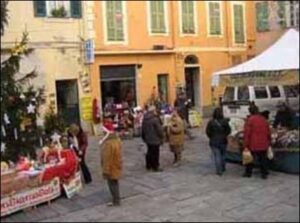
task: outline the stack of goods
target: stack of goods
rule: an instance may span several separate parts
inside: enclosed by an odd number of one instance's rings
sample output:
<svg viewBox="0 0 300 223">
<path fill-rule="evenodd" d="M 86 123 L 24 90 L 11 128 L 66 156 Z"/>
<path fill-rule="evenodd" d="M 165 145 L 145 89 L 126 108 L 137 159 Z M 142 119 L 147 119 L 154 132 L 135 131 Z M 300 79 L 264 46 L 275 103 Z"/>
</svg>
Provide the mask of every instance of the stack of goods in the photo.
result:
<svg viewBox="0 0 300 223">
<path fill-rule="evenodd" d="M 299 130 L 289 130 L 282 128 L 278 129 L 274 129 L 272 132 L 272 146 L 275 148 L 299 148 Z"/>
<path fill-rule="evenodd" d="M 200 113 L 195 110 L 190 110 L 189 113 L 189 121 L 192 128 L 200 127 L 202 123 L 202 119 Z"/>
</svg>

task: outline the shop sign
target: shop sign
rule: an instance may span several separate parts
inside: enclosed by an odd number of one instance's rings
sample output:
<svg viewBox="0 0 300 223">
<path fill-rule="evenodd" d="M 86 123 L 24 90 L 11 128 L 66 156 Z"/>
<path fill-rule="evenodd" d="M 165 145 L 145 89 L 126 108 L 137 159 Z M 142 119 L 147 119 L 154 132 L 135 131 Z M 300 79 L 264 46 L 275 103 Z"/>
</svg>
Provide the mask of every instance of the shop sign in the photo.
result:
<svg viewBox="0 0 300 223">
<path fill-rule="evenodd" d="M 14 194 L 14 195 L 1 198 L 1 217 L 24 209 L 30 207 L 35 206 L 42 203 L 50 201 L 60 196 L 61 195 L 60 184 L 59 178 L 55 178 L 47 184 L 42 186 L 31 189 L 20 193 Z"/>
<path fill-rule="evenodd" d="M 76 176 L 67 184 L 63 184 L 63 187 L 65 191 L 67 196 L 69 199 L 73 197 L 78 191 L 82 189 L 82 184 L 80 172 L 78 172 L 74 175 Z"/>
<path fill-rule="evenodd" d="M 83 120 L 88 121 L 92 121 L 93 119 L 93 113 L 92 98 L 90 97 L 83 97 L 85 98 L 81 98 L 80 106 L 81 108 L 81 115 Z"/>
<path fill-rule="evenodd" d="M 94 52 L 94 43 L 92 39 L 89 39 L 85 41 L 84 52 L 85 50 L 85 63 L 88 64 L 94 63 L 95 59 Z"/>
</svg>

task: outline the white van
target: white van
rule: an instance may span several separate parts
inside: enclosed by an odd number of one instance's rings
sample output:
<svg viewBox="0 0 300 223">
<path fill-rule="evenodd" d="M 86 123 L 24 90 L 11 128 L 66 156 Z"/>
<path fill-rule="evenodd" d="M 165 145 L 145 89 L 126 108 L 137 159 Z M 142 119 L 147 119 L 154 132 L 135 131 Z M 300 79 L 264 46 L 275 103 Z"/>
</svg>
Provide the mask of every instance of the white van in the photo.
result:
<svg viewBox="0 0 300 223">
<path fill-rule="evenodd" d="M 299 111 L 299 85 L 292 85 L 284 86 L 281 85 L 277 86 L 238 86 L 226 87 L 222 100 L 222 105 L 225 118 L 246 118 L 249 113 L 248 110 L 249 102 L 253 100 L 258 107 L 260 111 L 268 110 L 270 113 L 270 119 L 273 120 L 276 113 L 278 109 L 277 106 L 279 102 L 287 102 L 292 109 L 297 112 Z"/>
</svg>

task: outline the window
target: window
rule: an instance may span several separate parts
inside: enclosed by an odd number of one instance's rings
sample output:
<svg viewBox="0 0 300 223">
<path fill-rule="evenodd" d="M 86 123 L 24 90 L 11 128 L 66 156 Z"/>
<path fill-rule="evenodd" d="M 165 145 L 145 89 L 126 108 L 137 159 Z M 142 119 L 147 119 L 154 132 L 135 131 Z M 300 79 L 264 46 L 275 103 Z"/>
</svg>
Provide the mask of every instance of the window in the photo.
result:
<svg viewBox="0 0 300 223">
<path fill-rule="evenodd" d="M 181 32 L 184 34 L 194 34 L 196 33 L 195 28 L 195 8 L 196 6 L 194 1 L 180 1 L 181 9 Z"/>
<path fill-rule="evenodd" d="M 245 42 L 245 32 L 244 15 L 244 6 L 241 4 L 234 4 L 233 6 L 234 32 L 234 42 L 238 44 L 244 44 Z"/>
<path fill-rule="evenodd" d="M 209 21 L 209 34 L 212 35 L 220 35 L 222 34 L 221 27 L 221 2 L 208 2 L 208 9 L 209 17 L 208 15 Z"/>
<path fill-rule="evenodd" d="M 269 87 L 271 98 L 280 98 L 281 95 L 280 94 L 279 88 L 276 86 L 269 86 Z"/>
<path fill-rule="evenodd" d="M 106 23 L 106 40 L 110 42 L 120 42 L 125 41 L 124 32 L 124 14 L 123 10 L 124 10 L 122 1 L 105 1 L 105 9 L 106 15 L 104 20 Z"/>
<path fill-rule="evenodd" d="M 283 87 L 285 94 L 286 97 L 298 97 L 299 95 L 299 87 L 298 89 L 297 85 L 292 85 L 294 86 L 283 86 Z"/>
<path fill-rule="evenodd" d="M 269 29 L 269 19 L 268 2 L 266 1 L 262 2 L 257 2 L 256 5 L 256 28 L 258 32 L 268 31 Z"/>
<path fill-rule="evenodd" d="M 238 100 L 245 100 L 243 101 L 247 100 L 245 101 L 249 100 L 250 95 L 249 94 L 249 90 L 248 86 L 240 86 L 242 87 L 238 87 Z"/>
<path fill-rule="evenodd" d="M 266 87 L 254 87 L 255 97 L 257 99 L 264 99 L 268 98 L 268 96 L 267 92 Z"/>
<path fill-rule="evenodd" d="M 34 16 L 37 17 L 48 17 L 63 18 L 67 17 L 77 18 L 81 18 L 82 16 L 82 10 L 81 1 L 75 0 L 71 0 L 73 1 L 33 1 L 34 11 Z"/>
<path fill-rule="evenodd" d="M 157 76 L 158 82 L 158 88 L 159 94 L 161 98 L 164 102 L 168 102 L 168 74 L 160 74 Z"/>
<path fill-rule="evenodd" d="M 278 11 L 279 23 L 283 28 L 290 27 L 295 27 L 299 28 L 299 2 L 297 1 L 277 1 L 278 7 Z"/>
<path fill-rule="evenodd" d="M 234 94 L 235 88 L 233 87 L 226 87 L 224 95 L 224 101 L 227 102 L 234 101 Z"/>
<path fill-rule="evenodd" d="M 162 33 L 167 33 L 166 24 L 166 2 L 164 1 L 151 1 L 149 2 L 150 6 L 150 27 L 151 33 L 157 34 Z"/>
</svg>

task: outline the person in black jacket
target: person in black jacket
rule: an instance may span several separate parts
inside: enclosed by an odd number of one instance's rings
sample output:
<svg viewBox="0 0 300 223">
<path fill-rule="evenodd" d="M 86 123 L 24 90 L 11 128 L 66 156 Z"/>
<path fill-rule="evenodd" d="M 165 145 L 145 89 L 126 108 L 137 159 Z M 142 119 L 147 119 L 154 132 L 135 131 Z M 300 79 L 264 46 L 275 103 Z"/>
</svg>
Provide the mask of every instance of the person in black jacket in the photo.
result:
<svg viewBox="0 0 300 223">
<path fill-rule="evenodd" d="M 159 171 L 163 170 L 159 168 L 159 148 L 163 143 L 163 130 L 162 123 L 159 117 L 156 113 L 156 107 L 151 105 L 148 109 L 148 111 L 145 115 L 143 119 L 142 126 L 142 137 L 143 141 L 147 144 L 148 150 L 146 156 L 146 166 L 147 170 L 152 171 Z"/>
<path fill-rule="evenodd" d="M 284 127 L 288 129 L 292 129 L 294 116 L 295 115 L 293 111 L 289 108 L 287 104 L 283 102 L 280 102 L 277 106 L 279 109 L 276 114 L 275 119 L 273 125 L 274 128 L 276 128 L 279 126 Z"/>
<path fill-rule="evenodd" d="M 229 125 L 228 120 L 223 117 L 223 113 L 221 107 L 220 109 L 219 107 L 214 110 L 213 114 L 213 118 L 209 121 L 207 126 L 206 129 L 206 133 L 209 139 L 209 144 L 212 150 L 213 155 L 215 163 L 216 169 L 217 174 L 221 176 L 225 171 L 226 169 L 225 155 L 226 151 L 227 143 L 227 136 L 231 133 L 231 129 Z"/>
</svg>

